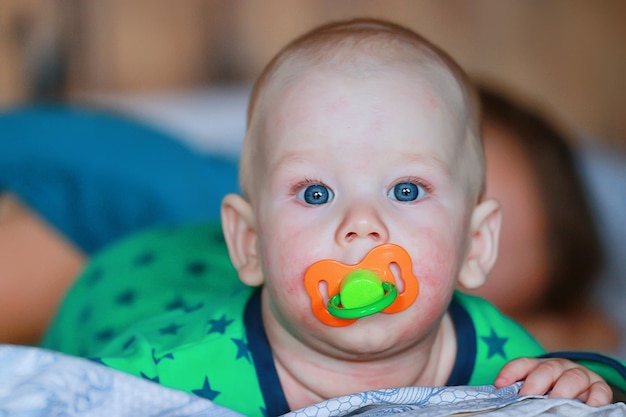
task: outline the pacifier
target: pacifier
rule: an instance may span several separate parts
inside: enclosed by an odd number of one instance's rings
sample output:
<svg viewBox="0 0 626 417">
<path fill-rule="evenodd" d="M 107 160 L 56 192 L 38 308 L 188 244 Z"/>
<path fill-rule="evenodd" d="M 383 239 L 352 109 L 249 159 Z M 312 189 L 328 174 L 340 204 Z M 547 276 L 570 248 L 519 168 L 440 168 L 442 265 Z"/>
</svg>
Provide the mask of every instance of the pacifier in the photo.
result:
<svg viewBox="0 0 626 417">
<path fill-rule="evenodd" d="M 419 290 L 418 280 L 413 274 L 410 256 L 402 247 L 392 244 L 383 244 L 372 249 L 359 264 L 347 265 L 334 260 L 321 260 L 311 265 L 305 273 L 304 280 L 305 288 L 311 300 L 311 308 L 315 316 L 322 322 L 330 326 L 340 327 L 350 325 L 360 318 L 375 314 L 379 312 L 391 314 L 405 310 L 416 300 Z M 394 264 L 398 267 L 404 284 L 403 290 L 399 292 L 394 274 L 390 268 Z M 328 294 L 324 298 L 320 291 L 320 282 L 326 282 Z M 327 303 L 323 303 L 325 298 L 329 299 Z"/>
</svg>

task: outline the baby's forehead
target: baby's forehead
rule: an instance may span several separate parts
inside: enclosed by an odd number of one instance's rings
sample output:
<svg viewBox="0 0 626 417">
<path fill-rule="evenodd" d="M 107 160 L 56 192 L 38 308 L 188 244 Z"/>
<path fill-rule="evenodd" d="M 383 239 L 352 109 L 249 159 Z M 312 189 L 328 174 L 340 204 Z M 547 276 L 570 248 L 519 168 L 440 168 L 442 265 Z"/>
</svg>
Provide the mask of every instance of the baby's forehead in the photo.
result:
<svg viewBox="0 0 626 417">
<path fill-rule="evenodd" d="M 465 105 L 464 94 L 450 74 L 440 70 L 439 66 L 430 62 L 381 62 L 375 61 L 353 65 L 349 62 L 326 62 L 313 64 L 295 61 L 284 65 L 276 71 L 266 85 L 257 105 L 261 118 L 271 117 L 277 109 L 292 106 L 328 93 L 333 87 L 338 85 L 349 94 L 351 92 L 369 94 L 368 87 L 377 84 L 385 83 L 400 87 L 400 93 L 412 94 L 419 99 L 428 100 L 457 114 L 463 114 Z M 388 100 L 380 103 L 393 108 L 394 100 Z M 370 94 L 376 94 L 373 89 Z"/>
<path fill-rule="evenodd" d="M 403 152 L 406 156 L 423 154 L 430 148 L 441 161 L 453 162 L 454 149 L 465 136 L 465 121 L 461 119 L 463 112 L 454 107 L 461 105 L 455 98 L 454 90 L 432 71 L 423 73 L 410 66 L 395 65 L 368 71 L 353 71 L 326 65 L 305 68 L 293 68 L 271 87 L 272 93 L 266 94 L 267 103 L 260 108 L 262 121 L 257 140 L 263 143 L 262 148 L 268 151 L 277 149 L 294 151 L 292 144 L 294 137 L 332 137 L 345 126 L 350 125 L 349 132 L 360 132 L 357 136 L 362 139 L 375 131 L 375 135 L 392 135 L 398 138 L 405 138 L 397 146 L 407 146 Z M 253 158 L 270 163 L 281 156 L 272 151 L 269 155 L 258 151 Z M 309 151 L 319 151 L 315 141 L 296 141 L 300 147 L 304 146 Z M 435 138 L 432 149 L 423 142 L 432 143 L 428 138 Z M 358 141 L 354 141 L 356 146 L 361 146 Z"/>
</svg>

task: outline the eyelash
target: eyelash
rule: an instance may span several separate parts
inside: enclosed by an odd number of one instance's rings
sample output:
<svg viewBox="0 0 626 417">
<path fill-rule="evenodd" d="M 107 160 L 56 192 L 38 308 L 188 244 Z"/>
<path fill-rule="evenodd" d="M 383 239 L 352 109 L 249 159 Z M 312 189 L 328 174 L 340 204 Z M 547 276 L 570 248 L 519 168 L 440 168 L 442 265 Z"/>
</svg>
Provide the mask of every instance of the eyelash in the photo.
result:
<svg viewBox="0 0 626 417">
<path fill-rule="evenodd" d="M 419 186 L 425 190 L 428 194 L 432 194 L 434 187 L 429 183 L 418 177 L 404 177 L 394 182 L 394 186 L 397 184 L 405 182 L 413 183 Z"/>
<path fill-rule="evenodd" d="M 323 181 L 306 178 L 303 180 L 298 182 L 291 187 L 290 190 L 289 194 L 292 196 L 296 196 L 302 189 L 308 186 L 315 185 L 321 185 L 326 187 L 330 189 L 330 187 L 326 186 Z"/>
</svg>

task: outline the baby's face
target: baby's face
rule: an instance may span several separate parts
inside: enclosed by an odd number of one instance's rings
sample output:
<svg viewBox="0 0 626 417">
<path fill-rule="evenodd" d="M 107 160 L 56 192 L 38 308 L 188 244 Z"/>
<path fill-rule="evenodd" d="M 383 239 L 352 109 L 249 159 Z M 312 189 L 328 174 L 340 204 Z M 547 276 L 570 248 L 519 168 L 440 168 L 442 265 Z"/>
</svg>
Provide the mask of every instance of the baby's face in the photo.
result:
<svg viewBox="0 0 626 417">
<path fill-rule="evenodd" d="M 315 344 L 326 342 L 347 349 L 369 352 L 396 349 L 434 332 L 449 302 L 461 264 L 466 255 L 468 223 L 472 208 L 465 191 L 468 182 L 454 165 L 465 133 L 464 121 L 456 119 L 462 112 L 451 105 L 445 88 L 432 83 L 413 71 L 394 69 L 368 76 L 338 75 L 323 68 L 316 68 L 271 91 L 265 98 L 262 130 L 258 132 L 263 143 L 255 157 L 252 205 L 255 211 L 259 249 L 265 276 L 265 301 L 278 323 L 300 339 Z M 348 264 L 358 263 L 373 247 L 384 243 L 393 243 L 404 247 L 412 257 L 414 274 L 419 278 L 420 292 L 416 302 L 408 309 L 395 315 L 379 314 L 360 319 L 354 326 L 333 329 L 321 323 L 313 316 L 303 282 L 305 271 L 312 263 L 324 259 L 333 259 Z M 375 325 L 376 337 L 367 329 Z"/>
</svg>

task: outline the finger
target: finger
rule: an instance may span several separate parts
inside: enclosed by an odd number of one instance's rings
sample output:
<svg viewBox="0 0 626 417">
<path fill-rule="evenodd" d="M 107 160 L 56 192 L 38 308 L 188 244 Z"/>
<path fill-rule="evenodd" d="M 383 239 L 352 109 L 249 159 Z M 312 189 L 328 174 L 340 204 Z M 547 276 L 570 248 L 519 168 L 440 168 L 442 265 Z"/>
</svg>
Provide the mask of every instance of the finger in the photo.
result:
<svg viewBox="0 0 626 417">
<path fill-rule="evenodd" d="M 613 395 L 612 391 L 610 387 L 606 382 L 601 380 L 593 383 L 589 388 L 586 394 L 585 398 L 579 398 L 583 401 L 588 405 L 593 406 L 600 406 L 612 403 Z"/>
<path fill-rule="evenodd" d="M 540 362 L 538 359 L 530 358 L 520 358 L 508 362 L 500 371 L 494 383 L 494 385 L 498 388 L 504 387 L 525 379 L 532 370 L 536 368 Z"/>
<path fill-rule="evenodd" d="M 575 367 L 570 369 L 565 370 L 554 384 L 553 388 L 549 394 L 549 398 L 577 398 L 582 399 L 587 396 L 588 390 L 592 383 L 598 379 L 592 381 L 590 373 L 578 367 Z"/>
<path fill-rule="evenodd" d="M 576 398 L 588 404 L 595 406 L 609 404 L 612 400 L 612 391 L 608 384 L 598 375 L 582 367 L 576 367 L 566 370 L 556 382 L 552 390 L 549 395 L 550 398 Z"/>
<path fill-rule="evenodd" d="M 528 374 L 520 390 L 520 395 L 544 395 L 552 389 L 554 384 L 559 378 L 562 373 L 567 369 L 564 363 L 560 361 L 551 360 L 549 361 L 542 361 Z"/>
</svg>

